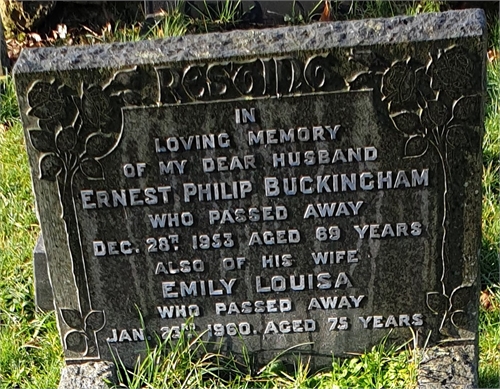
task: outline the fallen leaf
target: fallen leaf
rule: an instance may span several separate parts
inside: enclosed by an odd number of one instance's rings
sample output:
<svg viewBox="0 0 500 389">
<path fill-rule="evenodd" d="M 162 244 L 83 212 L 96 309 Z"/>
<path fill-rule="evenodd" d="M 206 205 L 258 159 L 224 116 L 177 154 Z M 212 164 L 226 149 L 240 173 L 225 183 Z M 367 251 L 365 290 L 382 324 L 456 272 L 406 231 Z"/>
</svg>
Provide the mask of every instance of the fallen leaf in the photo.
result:
<svg viewBox="0 0 500 389">
<path fill-rule="evenodd" d="M 86 26 L 83 25 L 82 27 L 84 27 L 82 28 L 89 32 L 95 37 L 99 37 L 99 35 L 92 30 Z"/>
<path fill-rule="evenodd" d="M 498 51 L 495 49 L 490 49 L 487 53 L 488 60 L 492 63 L 494 61 L 499 59 L 500 55 L 499 51 Z"/>
<path fill-rule="evenodd" d="M 41 42 L 42 40 L 41 36 L 39 34 L 32 32 L 27 34 L 37 42 Z"/>
<path fill-rule="evenodd" d="M 325 2 L 324 8 L 319 20 L 322 21 L 332 21 L 331 13 L 330 9 L 329 0 L 325 0 L 324 4 Z"/>
<path fill-rule="evenodd" d="M 483 290 L 485 291 L 481 291 L 480 298 L 480 304 L 482 308 L 488 311 L 494 310 L 495 308 L 494 298 L 491 293 L 487 290 Z"/>
</svg>

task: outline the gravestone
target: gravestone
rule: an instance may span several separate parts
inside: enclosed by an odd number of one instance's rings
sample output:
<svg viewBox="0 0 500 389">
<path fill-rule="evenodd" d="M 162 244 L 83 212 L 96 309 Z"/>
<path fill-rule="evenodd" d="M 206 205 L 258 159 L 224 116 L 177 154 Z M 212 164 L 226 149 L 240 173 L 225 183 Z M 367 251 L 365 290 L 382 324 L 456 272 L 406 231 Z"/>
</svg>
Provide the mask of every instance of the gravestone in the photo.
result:
<svg viewBox="0 0 500 389">
<path fill-rule="evenodd" d="M 59 329 L 67 363 L 110 361 L 117 356 L 130 366 L 155 338 L 178 338 L 183 329 L 196 331 L 223 352 L 240 354 L 244 344 L 255 364 L 262 364 L 284 351 L 313 356 L 313 367 L 330 366 L 332 354 L 340 357 L 367 350 L 384 339 L 402 343 L 417 334 L 420 342 L 437 347 L 436 360 L 453 345 L 466 352 L 468 382 L 474 382 L 477 363 L 478 266 L 481 220 L 481 149 L 485 71 L 485 19 L 482 11 L 470 10 L 449 13 L 311 25 L 258 31 L 239 31 L 124 44 L 24 50 L 14 70 L 39 217 L 46 248 Z"/>
</svg>

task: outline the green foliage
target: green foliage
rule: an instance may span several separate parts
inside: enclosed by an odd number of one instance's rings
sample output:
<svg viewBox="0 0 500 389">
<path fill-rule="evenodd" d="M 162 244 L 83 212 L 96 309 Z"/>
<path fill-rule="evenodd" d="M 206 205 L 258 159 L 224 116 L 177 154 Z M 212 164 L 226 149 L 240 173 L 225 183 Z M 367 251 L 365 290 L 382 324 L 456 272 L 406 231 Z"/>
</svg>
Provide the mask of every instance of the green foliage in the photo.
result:
<svg viewBox="0 0 500 389">
<path fill-rule="evenodd" d="M 499 260 L 500 244 L 499 240 L 500 232 L 500 96 L 500 62 L 497 57 L 487 65 L 487 96 L 485 128 L 483 143 L 483 215 L 481 260 L 480 264 L 483 288 L 491 299 L 488 309 L 481 308 L 479 318 L 479 359 L 479 387 L 486 388 L 500 388 L 500 265 Z M 498 37 L 499 22 L 497 18 L 494 22 L 490 23 L 490 44 L 489 49 L 494 50 L 498 53 L 500 48 L 500 41 L 491 39 L 491 35 Z"/>
<path fill-rule="evenodd" d="M 225 382 L 218 377 L 218 373 L 224 365 L 224 357 L 216 353 L 209 352 L 201 338 L 203 334 L 197 335 L 183 328 L 178 339 L 174 341 L 169 335 L 166 340 L 157 339 L 157 345 L 152 348 L 148 345 L 146 357 L 142 360 L 139 359 L 132 370 L 127 369 L 118 357 L 118 388 L 125 387 L 130 389 L 143 388 L 145 383 L 150 388 L 197 388 L 206 387 L 206 383 L 209 382 L 218 387 Z"/>
<path fill-rule="evenodd" d="M 323 5 L 325 1 L 320 0 L 307 14 L 304 9 L 294 0 L 292 3 L 292 7 L 290 12 L 284 15 L 284 20 L 286 24 L 292 25 L 307 24 L 312 22 L 318 15 L 321 10 L 321 5 Z"/>
<path fill-rule="evenodd" d="M 233 0 L 227 0 L 215 3 L 214 6 L 209 5 L 206 0 L 203 0 L 203 9 L 198 8 L 205 18 L 216 24 L 224 24 L 235 23 L 238 19 L 241 12 L 241 0 L 231 1 Z"/>
<path fill-rule="evenodd" d="M 0 78 L 0 130 L 3 126 L 10 127 L 19 120 L 18 115 L 18 108 L 16 99 L 15 94 L 15 89 L 13 79 L 10 77 L 7 76 Z"/>
<path fill-rule="evenodd" d="M 500 192 L 500 164 L 499 160 L 500 152 L 500 62 L 498 59 L 488 64 L 487 73 L 488 80 L 487 89 L 487 100 L 485 124 L 485 133 L 483 143 L 483 229 L 481 259 L 481 274 L 484 285 L 500 285 L 499 272 L 498 253 L 500 249 L 498 236 L 500 236 L 500 204 L 499 200 Z M 498 42 L 496 48 L 498 51 Z"/>
<path fill-rule="evenodd" d="M 169 387 L 196 388 L 234 387 L 243 388 L 332 388 L 351 387 L 390 388 L 415 387 L 419 352 L 408 350 L 403 351 L 393 346 L 388 348 L 384 341 L 370 351 L 351 359 L 333 359 L 331 371 L 321 373 L 311 374 L 308 358 L 297 355 L 292 369 L 288 368 L 280 361 L 284 354 L 293 353 L 293 348 L 279 355 L 252 375 L 253 367 L 249 358 L 245 354 L 239 360 L 208 350 L 217 349 L 217 345 L 203 342 L 201 336 L 183 329 L 178 340 L 168 338 L 153 348 L 149 348 L 146 357 L 138 362 L 132 370 L 126 368 L 122 363 L 118 362 L 120 368 L 118 373 L 119 383 L 116 388 L 126 387 L 131 389 L 147 387 L 153 389 Z"/>
<path fill-rule="evenodd" d="M 415 387 L 417 376 L 417 370 L 419 355 L 417 351 L 409 349 L 402 351 L 394 346 L 387 347 L 385 338 L 379 345 L 373 347 L 371 351 L 357 356 L 353 358 L 344 360 L 334 359 L 332 366 L 332 371 L 324 374 L 320 383 L 319 388 L 345 388 L 349 387 L 372 388 L 406 388 Z"/>
<path fill-rule="evenodd" d="M 500 360 L 499 356 L 500 352 L 500 317 L 499 313 L 500 309 L 500 287 L 496 286 L 488 289 L 492 299 L 492 307 L 488 310 L 482 309 L 480 312 L 480 330 L 479 345 L 480 353 L 479 376 L 479 388 L 496 388 L 500 387 Z"/>
<path fill-rule="evenodd" d="M 36 314 L 36 318 L 30 321 L 20 321 L 16 323 L 9 322 L 4 325 L 0 326 L 0 388 L 8 388 L 17 387 L 37 389 L 42 388 L 56 388 L 59 380 L 60 372 L 63 365 L 61 348 L 57 329 L 55 323 L 54 314 Z"/>
<path fill-rule="evenodd" d="M 338 19 L 346 19 L 350 20 L 355 19 L 389 17 L 400 14 L 404 14 L 406 9 L 408 6 L 408 2 L 377 0 L 372 0 L 370 1 L 355 1 L 351 2 L 349 9 L 345 15 L 338 15 Z"/>
<path fill-rule="evenodd" d="M 486 10 L 487 27 L 488 41 L 488 49 L 496 49 L 497 63 L 500 47 L 500 5 L 497 1 L 496 6 L 497 7 L 493 6 L 493 3 L 489 3 L 490 8 Z"/>
<path fill-rule="evenodd" d="M 235 27 L 242 17 L 242 7 L 241 0 L 226 0 L 219 2 L 208 2 L 204 0 L 201 6 L 191 2 L 191 7 L 200 15 L 199 18 L 189 21 L 193 32 L 206 33 L 214 31 L 224 31 Z"/>
<path fill-rule="evenodd" d="M 423 0 L 419 1 L 413 1 L 407 12 L 408 15 L 415 15 L 423 13 L 440 12 L 445 11 L 443 2 L 435 0 Z"/>
<path fill-rule="evenodd" d="M 53 44 L 57 46 L 73 44 L 90 45 L 102 43 L 127 42 L 136 42 L 141 40 L 158 39 L 176 36 L 181 36 L 187 33 L 193 21 L 188 18 L 182 11 L 184 2 L 176 2 L 175 6 L 171 7 L 159 14 L 153 19 L 149 19 L 143 22 L 138 22 L 134 24 L 127 24 L 120 21 L 115 22 L 113 26 L 109 22 L 102 28 L 100 32 L 96 32 L 87 27 L 83 27 L 85 33 L 81 35 L 73 36 L 69 34 L 62 39 L 57 39 Z"/>
<path fill-rule="evenodd" d="M 156 38 L 160 38 L 177 36 L 181 36 L 187 34 L 190 23 L 190 20 L 186 17 L 184 13 L 178 9 L 175 9 L 164 15 L 161 19 L 157 21 L 153 28 L 148 31 L 147 37 Z"/>
<path fill-rule="evenodd" d="M 121 42 L 134 42 L 142 40 L 140 26 L 136 25 L 131 25 L 129 26 L 118 21 L 112 29 L 110 24 L 101 30 L 100 35 L 88 29 L 88 33 L 83 36 L 81 36 L 78 43 L 81 44 L 89 44 Z"/>
</svg>

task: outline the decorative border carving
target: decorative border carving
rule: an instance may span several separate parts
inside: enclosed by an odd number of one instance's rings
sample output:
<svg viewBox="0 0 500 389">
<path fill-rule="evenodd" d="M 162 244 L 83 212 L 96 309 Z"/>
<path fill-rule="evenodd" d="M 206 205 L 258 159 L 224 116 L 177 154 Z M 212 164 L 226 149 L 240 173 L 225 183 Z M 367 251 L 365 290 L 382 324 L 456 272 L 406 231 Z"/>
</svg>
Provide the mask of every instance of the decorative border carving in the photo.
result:
<svg viewBox="0 0 500 389">
<path fill-rule="evenodd" d="M 433 314 L 442 316 L 439 332 L 442 337 L 441 342 L 474 340 L 474 338 L 463 338 L 459 331 L 467 327 L 461 323 L 460 317 L 465 314 L 465 306 L 461 306 L 461 302 L 468 300 L 457 297 L 462 294 L 469 295 L 474 294 L 474 279 L 464 279 L 461 285 L 452 285 L 447 282 L 447 272 L 452 263 L 448 255 L 448 241 L 449 187 L 453 177 L 448 160 L 449 151 L 455 147 L 453 137 L 460 133 L 467 133 L 467 129 L 479 125 L 481 97 L 474 82 L 473 77 L 475 64 L 471 60 L 471 55 L 462 47 L 454 45 L 444 50 L 439 50 L 437 55 L 429 54 L 430 59 L 426 65 L 418 64 L 410 58 L 396 62 L 384 72 L 381 84 L 382 100 L 386 103 L 390 118 L 396 129 L 407 137 L 404 152 L 404 158 L 421 158 L 431 147 L 438 153 L 443 175 L 443 196 L 442 235 L 440 255 L 442 270 L 440 281 L 442 290 L 426 292 L 426 305 Z"/>
<path fill-rule="evenodd" d="M 27 129 L 31 144 L 39 153 L 39 179 L 53 181 L 58 189 L 72 262 L 74 282 L 78 292 L 79 310 L 60 308 L 60 317 L 70 329 L 63 337 L 67 356 L 93 360 L 100 355 L 95 334 L 106 325 L 105 311 L 92 308 L 75 205 L 73 199 L 73 178 L 80 173 L 93 180 L 104 180 L 104 173 L 100 160 L 114 151 L 121 139 L 123 129 L 122 108 L 129 106 L 141 106 L 235 99 L 264 96 L 303 95 L 321 92 L 333 93 L 360 90 L 374 90 L 394 127 L 406 140 L 403 158 L 421 158 L 431 149 L 435 150 L 440 160 L 444 179 L 441 254 L 442 270 L 440 291 L 426 292 L 426 302 L 430 311 L 442 317 L 439 331 L 444 340 L 468 340 L 460 337 L 460 316 L 465 313 L 457 296 L 472 291 L 475 279 L 464 280 L 461 285 L 448 285 L 446 277 L 450 263 L 447 252 L 448 199 L 451 174 L 448 159 L 449 149 L 454 147 L 452 134 L 461 129 L 479 125 L 481 117 L 470 114 L 480 112 L 480 85 L 474 85 L 474 64 L 468 51 L 460 46 L 453 46 L 430 55 L 426 64 L 420 63 L 412 58 L 398 59 L 392 64 L 369 49 L 351 49 L 348 54 L 352 67 L 341 75 L 336 51 L 313 55 L 305 59 L 289 58 L 271 58 L 237 62 L 152 68 L 145 66 L 118 71 L 111 78 L 99 84 L 87 84 L 82 81 L 77 91 L 55 80 L 34 82 L 26 95 L 30 107 L 26 114 L 37 118 L 37 128 Z"/>
<path fill-rule="evenodd" d="M 74 283 L 77 289 L 79 310 L 64 308 L 59 309 L 59 317 L 71 329 L 63 336 L 65 352 L 68 359 L 77 356 L 81 359 L 95 359 L 100 357 L 96 335 L 106 324 L 105 311 L 93 309 L 91 301 L 77 215 L 74 202 L 73 181 L 76 174 L 81 173 L 91 180 L 104 180 L 104 172 L 100 160 L 110 154 L 119 144 L 123 130 L 122 115 L 121 109 L 126 106 L 151 104 L 151 96 L 143 97 L 139 92 L 130 90 L 129 85 L 147 80 L 154 82 L 155 78 L 146 70 L 134 68 L 116 72 L 113 77 L 102 85 L 89 85 L 81 82 L 79 90 L 75 90 L 55 80 L 34 82 L 26 95 L 30 107 L 26 114 L 37 118 L 38 128 L 27 129 L 31 144 L 38 152 L 39 179 L 53 181 L 57 185 L 67 237 L 67 242 L 72 265 Z"/>
</svg>

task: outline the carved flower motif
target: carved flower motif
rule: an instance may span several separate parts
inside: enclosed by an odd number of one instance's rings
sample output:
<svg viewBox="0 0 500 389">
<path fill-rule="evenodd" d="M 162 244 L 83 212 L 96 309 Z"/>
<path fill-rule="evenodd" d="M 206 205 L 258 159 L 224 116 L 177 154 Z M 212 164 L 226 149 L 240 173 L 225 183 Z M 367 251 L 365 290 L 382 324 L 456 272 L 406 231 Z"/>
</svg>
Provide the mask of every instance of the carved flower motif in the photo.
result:
<svg viewBox="0 0 500 389">
<path fill-rule="evenodd" d="M 60 310 L 63 321 L 72 329 L 64 335 L 65 348 L 69 350 L 80 354 L 87 355 L 90 350 L 95 350 L 95 338 L 94 333 L 99 331 L 105 326 L 105 316 L 103 311 L 91 310 L 84 318 L 79 311 L 72 309 L 62 309 Z"/>
<path fill-rule="evenodd" d="M 27 113 L 40 119 L 40 129 L 55 132 L 58 126 L 65 126 L 71 124 L 77 112 L 77 110 L 72 98 L 73 91 L 68 88 L 55 83 L 41 82 L 36 82 L 28 93 L 28 102 L 31 107 Z"/>
<path fill-rule="evenodd" d="M 469 285 L 461 285 L 453 290 L 450 296 L 443 295 L 441 292 L 428 292 L 426 300 L 427 306 L 432 313 L 436 315 L 442 315 L 442 322 L 439 330 L 441 334 L 451 337 L 460 337 L 460 330 L 469 330 L 470 321 L 469 316 L 467 313 L 467 302 L 470 301 L 470 295 L 475 293 L 474 288 Z"/>
<path fill-rule="evenodd" d="M 452 98 L 456 98 L 472 87 L 471 83 L 474 65 L 470 55 L 461 47 L 453 47 L 453 48 L 438 55 L 438 58 L 433 60 L 429 69 L 432 79 L 431 87 L 436 90 L 445 90 Z"/>
<path fill-rule="evenodd" d="M 60 115 L 64 109 L 64 98 L 58 89 L 58 85 L 44 82 L 37 82 L 28 93 L 28 101 L 31 107 L 29 114 L 42 119 L 47 119 Z"/>
<path fill-rule="evenodd" d="M 414 101 L 416 96 L 415 92 L 416 82 L 415 72 L 410 69 L 405 62 L 398 62 L 393 66 L 384 74 L 382 86 L 382 93 L 388 101 L 399 103 L 403 103 L 409 101 Z"/>
</svg>

